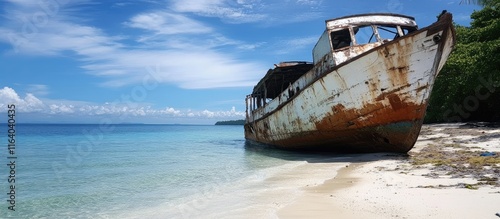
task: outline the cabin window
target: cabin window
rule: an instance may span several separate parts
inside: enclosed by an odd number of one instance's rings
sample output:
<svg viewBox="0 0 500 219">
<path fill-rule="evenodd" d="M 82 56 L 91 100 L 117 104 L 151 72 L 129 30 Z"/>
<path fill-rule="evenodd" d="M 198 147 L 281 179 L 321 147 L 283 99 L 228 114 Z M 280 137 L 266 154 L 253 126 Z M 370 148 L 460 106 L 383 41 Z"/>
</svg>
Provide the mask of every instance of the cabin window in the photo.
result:
<svg viewBox="0 0 500 219">
<path fill-rule="evenodd" d="M 390 40 L 395 39 L 399 37 L 404 36 L 416 30 L 416 28 L 405 27 L 395 26 L 377 26 L 377 29 L 380 37 L 382 41 L 385 40 Z"/>
<path fill-rule="evenodd" d="M 350 36 L 349 29 L 344 29 L 340 30 L 331 32 L 331 36 L 332 48 L 335 50 L 346 47 L 351 45 L 352 41 Z"/>
<path fill-rule="evenodd" d="M 397 27 L 383 26 L 377 26 L 377 29 L 379 33 L 381 40 L 391 40 L 400 37 L 400 33 L 398 31 Z"/>
<path fill-rule="evenodd" d="M 353 28 L 356 40 L 356 44 L 360 45 L 372 43 L 377 42 L 377 37 L 372 26 L 361 26 L 359 27 L 355 27 Z"/>
<path fill-rule="evenodd" d="M 408 34 L 412 32 L 417 28 L 402 27 L 398 26 L 388 26 L 370 25 L 367 26 L 362 26 L 353 28 L 356 40 L 356 44 L 359 45 L 368 44 L 378 42 L 386 42 Z"/>
</svg>

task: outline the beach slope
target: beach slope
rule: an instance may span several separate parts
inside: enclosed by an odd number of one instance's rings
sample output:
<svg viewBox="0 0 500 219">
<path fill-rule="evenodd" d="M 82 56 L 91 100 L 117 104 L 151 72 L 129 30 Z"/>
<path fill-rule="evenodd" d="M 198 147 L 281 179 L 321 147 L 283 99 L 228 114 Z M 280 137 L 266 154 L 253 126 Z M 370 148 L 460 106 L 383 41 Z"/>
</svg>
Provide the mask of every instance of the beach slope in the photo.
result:
<svg viewBox="0 0 500 219">
<path fill-rule="evenodd" d="M 353 162 L 340 169 L 335 177 L 325 180 L 322 184 L 300 188 L 303 192 L 294 201 L 278 210 L 276 215 L 280 218 L 497 218 L 496 214 L 500 211 L 500 127 L 492 127 L 487 124 L 437 124 L 433 125 L 424 125 L 417 143 L 408 156 L 379 153 L 366 155 L 367 162 Z"/>
</svg>

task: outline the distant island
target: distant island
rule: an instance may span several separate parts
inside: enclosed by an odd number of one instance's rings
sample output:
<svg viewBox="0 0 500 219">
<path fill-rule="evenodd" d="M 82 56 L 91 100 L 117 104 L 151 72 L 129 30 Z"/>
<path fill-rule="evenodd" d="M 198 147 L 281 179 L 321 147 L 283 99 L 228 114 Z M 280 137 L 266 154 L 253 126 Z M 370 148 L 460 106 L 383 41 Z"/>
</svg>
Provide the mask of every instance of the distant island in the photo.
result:
<svg viewBox="0 0 500 219">
<path fill-rule="evenodd" d="M 244 125 L 245 121 L 246 120 L 230 120 L 228 121 L 219 121 L 214 124 L 216 125 Z"/>
</svg>

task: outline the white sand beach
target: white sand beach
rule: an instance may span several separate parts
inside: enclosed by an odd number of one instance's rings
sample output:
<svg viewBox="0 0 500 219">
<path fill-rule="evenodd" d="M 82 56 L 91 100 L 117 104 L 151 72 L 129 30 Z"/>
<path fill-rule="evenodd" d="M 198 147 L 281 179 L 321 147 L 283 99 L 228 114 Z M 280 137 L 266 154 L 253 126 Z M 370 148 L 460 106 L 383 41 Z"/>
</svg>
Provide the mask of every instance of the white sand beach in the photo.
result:
<svg viewBox="0 0 500 219">
<path fill-rule="evenodd" d="M 277 210 L 277 217 L 282 218 L 500 218 L 494 215 L 500 212 L 500 156 L 500 128 L 469 126 L 457 124 L 438 124 L 436 125 L 424 125 L 416 145 L 409 153 L 408 157 L 380 153 L 364 155 L 360 158 L 372 161 L 349 164 L 342 168 L 334 178 L 326 179 L 322 184 L 298 188 L 303 192 L 289 204 Z M 488 156 L 480 156 L 481 152 L 493 152 L 497 154 L 482 154 Z M 317 166 L 311 165 L 311 172 L 316 171 Z"/>
</svg>

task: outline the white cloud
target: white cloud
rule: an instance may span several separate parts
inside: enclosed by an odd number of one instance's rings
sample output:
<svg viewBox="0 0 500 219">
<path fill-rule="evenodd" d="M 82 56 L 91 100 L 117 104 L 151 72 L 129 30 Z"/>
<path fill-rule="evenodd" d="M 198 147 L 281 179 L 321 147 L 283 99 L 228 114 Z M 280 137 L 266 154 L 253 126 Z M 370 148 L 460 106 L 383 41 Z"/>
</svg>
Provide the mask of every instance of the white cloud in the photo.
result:
<svg viewBox="0 0 500 219">
<path fill-rule="evenodd" d="M 257 0 L 253 1 L 241 1 L 213 0 L 195 0 L 189 1 L 176 0 L 172 1 L 172 10 L 183 13 L 195 13 L 203 16 L 214 17 L 218 17 L 228 22 L 235 23 L 243 23 L 256 22 L 264 20 L 267 18 L 267 15 L 258 12 L 254 10 L 254 6 L 258 5 L 262 5 L 261 1 Z"/>
<path fill-rule="evenodd" d="M 321 10 L 322 1 L 312 0 L 282 1 L 243 0 L 234 1 L 226 0 L 193 0 L 189 1 L 179 0 L 172 0 L 169 8 L 180 13 L 193 13 L 202 16 L 219 18 L 225 22 L 230 23 L 264 23 L 267 25 L 279 25 L 285 23 L 291 23 L 305 21 L 319 18 L 322 13 Z"/>
<path fill-rule="evenodd" d="M 95 59 L 93 64 L 81 66 L 90 73 L 103 76 L 120 76 L 105 82 L 109 86 L 120 86 L 132 83 L 141 83 L 145 78 L 152 77 L 157 83 L 173 83 L 182 88 L 191 89 L 222 87 L 231 87 L 250 86 L 254 84 L 262 74 L 264 68 L 260 64 L 240 62 L 232 57 L 213 51 L 208 50 L 192 49 L 193 50 L 171 51 L 143 51 L 137 50 L 125 52 L 117 52 L 113 59 L 103 60 Z M 152 68 L 156 71 L 148 71 L 148 68 Z"/>
<path fill-rule="evenodd" d="M 152 31 L 157 34 L 164 34 L 168 35 L 173 34 L 200 34 L 205 33 L 212 32 L 211 28 L 204 24 L 180 14 L 168 13 L 158 11 L 160 12 L 154 12 L 144 13 L 136 15 L 129 20 L 131 21 L 124 23 L 131 27 L 143 29 L 147 30 Z"/>
<path fill-rule="evenodd" d="M 312 36 L 308 37 L 298 38 L 288 40 L 283 43 L 290 47 L 305 47 L 312 48 L 311 45 L 311 44 L 313 45 L 317 42 L 318 38 L 317 36 Z"/>
<path fill-rule="evenodd" d="M 44 96 L 50 93 L 49 89 L 47 85 L 39 84 L 28 84 L 26 89 L 27 93 L 31 93 L 35 95 L 42 96 Z"/>
<path fill-rule="evenodd" d="M 0 90 L 0 108 L 5 109 L 6 109 L 9 104 L 15 104 L 16 106 L 16 110 L 20 111 L 21 112 L 38 112 L 43 110 L 44 106 L 44 105 L 41 100 L 40 100 L 30 93 L 27 94 L 26 97 L 22 98 L 15 92 L 15 90 L 9 87 L 5 87 L 1 89 Z"/>
<path fill-rule="evenodd" d="M 14 19 L 10 20 L 10 25 L 0 26 L 0 41 L 11 43 L 16 51 L 23 54 L 36 55 L 59 55 L 76 54 L 82 68 L 89 73 L 103 78 L 102 86 L 121 86 L 133 84 L 140 84 L 145 77 L 149 77 L 147 69 L 152 66 L 158 66 L 162 71 L 154 74 L 157 82 L 173 84 L 186 89 L 250 86 L 255 83 L 267 68 L 262 64 L 246 60 L 241 60 L 230 52 L 219 50 L 219 46 L 231 46 L 237 49 L 248 49 L 239 45 L 243 43 L 232 40 L 213 32 L 212 28 L 180 14 L 162 12 L 139 13 L 124 24 L 134 28 L 138 28 L 148 31 L 151 35 L 144 35 L 139 38 L 138 45 L 126 44 L 122 43 L 123 36 L 109 36 L 98 28 L 77 23 L 63 14 L 57 14 L 49 16 L 49 20 L 28 33 L 22 21 Z M 22 17 L 29 17 L 33 10 L 22 12 L 23 7 L 19 6 L 16 10 L 10 9 L 7 14 L 15 14 Z M 161 37 L 166 35 L 172 35 L 172 37 Z M 199 33 L 193 35 L 194 30 Z"/>
<path fill-rule="evenodd" d="M 187 118 L 210 119 L 243 119 L 246 112 L 238 111 L 233 106 L 230 110 L 224 111 L 219 111 L 201 110 L 197 111 L 189 109 L 187 110 L 181 110 L 170 107 L 156 109 L 149 105 L 142 103 L 120 102 L 99 104 L 87 102 L 62 100 L 39 99 L 32 94 L 28 93 L 24 98 L 20 97 L 16 91 L 9 87 L 5 87 L 0 90 L 0 108 L 6 109 L 8 104 L 15 104 L 17 112 L 30 113 L 36 113 L 40 119 L 50 115 L 57 115 L 58 117 L 69 116 L 73 116 L 80 119 L 84 122 L 94 121 L 103 116 L 106 118 L 112 118 L 115 123 L 125 122 L 128 119 L 132 119 L 136 118 L 154 121 L 155 118 L 161 118 L 166 121 L 170 118 Z"/>
<path fill-rule="evenodd" d="M 60 114 L 69 113 L 73 113 L 75 112 L 74 110 L 75 106 L 71 105 L 59 104 L 60 105 L 52 104 L 48 106 L 50 110 L 49 113 L 50 114 Z"/>
<path fill-rule="evenodd" d="M 277 17 L 272 10 L 282 7 L 295 7 L 301 10 L 304 4 L 308 6 L 319 4 L 314 1 L 300 1 L 284 4 L 279 7 L 270 7 L 270 3 L 264 3 L 257 0 L 246 1 L 206 0 L 196 0 L 192 1 L 172 1 L 172 11 L 164 11 L 160 10 L 138 13 L 123 23 L 126 27 L 144 30 L 144 34 L 136 38 L 138 44 L 125 43 L 124 39 L 131 40 L 130 36 L 112 36 L 97 27 L 86 25 L 74 15 L 67 15 L 74 10 L 74 6 L 86 1 L 65 2 L 55 5 L 50 2 L 43 6 L 31 4 L 26 1 L 12 1 L 5 10 L 8 20 L 0 29 L 0 40 L 11 44 L 15 51 L 22 54 L 60 56 L 74 53 L 81 64 L 80 67 L 88 73 L 103 78 L 102 86 L 122 86 L 142 83 L 145 78 L 153 76 L 155 82 L 173 84 L 186 89 L 198 89 L 228 87 L 252 86 L 268 69 L 269 63 L 265 64 L 242 59 L 237 57 L 238 50 L 252 50 L 263 45 L 263 43 L 247 43 L 230 39 L 217 33 L 213 28 L 188 16 L 193 13 L 203 16 L 217 17 L 232 22 L 255 22 L 263 19 L 272 20 L 269 15 Z M 290 41 L 290 47 L 297 48 L 305 42 L 298 40 Z M 27 22 L 21 18 L 32 19 L 38 14 L 47 19 Z M 161 71 L 151 72 L 147 69 L 152 67 Z M 39 89 L 35 94 L 44 95 L 43 90 Z M 299 17 L 305 13 L 295 13 L 293 17 Z"/>
<path fill-rule="evenodd" d="M 289 53 L 294 50 L 298 50 L 306 48 L 313 48 L 319 37 L 315 36 L 311 36 L 309 37 L 297 38 L 282 40 L 275 44 L 275 53 L 280 55 Z"/>
<path fill-rule="evenodd" d="M 164 108 L 166 109 L 162 109 L 158 111 L 159 114 L 164 115 L 181 116 L 183 115 L 180 110 L 176 110 L 176 109 L 169 107 Z"/>
</svg>

